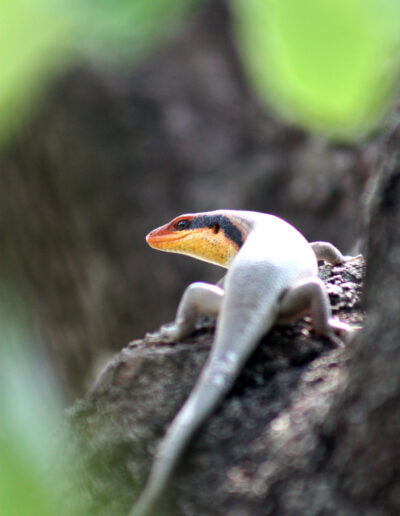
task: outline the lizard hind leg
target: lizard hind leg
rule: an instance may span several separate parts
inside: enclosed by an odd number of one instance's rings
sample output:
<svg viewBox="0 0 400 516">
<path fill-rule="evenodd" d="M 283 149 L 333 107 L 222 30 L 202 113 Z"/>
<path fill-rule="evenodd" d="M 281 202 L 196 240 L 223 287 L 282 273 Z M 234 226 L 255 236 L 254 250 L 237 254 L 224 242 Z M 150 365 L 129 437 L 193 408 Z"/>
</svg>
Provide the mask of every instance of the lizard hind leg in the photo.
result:
<svg viewBox="0 0 400 516">
<path fill-rule="evenodd" d="M 322 260 L 329 263 L 333 265 L 337 265 L 356 260 L 361 257 L 361 255 L 353 256 L 346 256 L 341 253 L 335 246 L 328 242 L 318 241 L 310 243 L 310 245 L 316 256 L 317 260 Z"/>
<path fill-rule="evenodd" d="M 297 283 L 290 289 L 286 291 L 281 301 L 278 322 L 286 322 L 296 320 L 308 312 L 311 316 L 313 329 L 317 334 L 328 338 L 337 345 L 344 346 L 340 337 L 345 337 L 352 332 L 351 327 L 345 323 L 332 317 L 329 297 L 322 281 L 318 278 L 308 278 Z"/>
<path fill-rule="evenodd" d="M 214 317 L 218 315 L 224 294 L 224 290 L 217 285 L 200 282 L 196 282 L 189 285 L 185 290 L 178 307 L 176 317 L 174 323 L 162 327 L 160 331 L 160 336 L 165 340 L 170 342 L 177 341 L 189 336 L 195 329 L 196 322 L 199 315 L 205 315 Z"/>
</svg>

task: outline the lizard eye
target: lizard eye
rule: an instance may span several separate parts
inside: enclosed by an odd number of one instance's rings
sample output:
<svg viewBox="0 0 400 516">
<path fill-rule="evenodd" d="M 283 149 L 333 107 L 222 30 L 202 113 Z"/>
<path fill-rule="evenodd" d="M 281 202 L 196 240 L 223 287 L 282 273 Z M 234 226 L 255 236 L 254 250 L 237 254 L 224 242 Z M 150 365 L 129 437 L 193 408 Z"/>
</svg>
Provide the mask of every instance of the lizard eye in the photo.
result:
<svg viewBox="0 0 400 516">
<path fill-rule="evenodd" d="M 216 234 L 218 233 L 220 229 L 220 225 L 217 223 L 215 223 L 212 227 L 212 229 L 215 235 Z"/>
<path fill-rule="evenodd" d="M 173 228 L 177 230 L 182 230 L 188 227 L 190 221 L 186 219 L 181 219 L 173 225 Z"/>
</svg>

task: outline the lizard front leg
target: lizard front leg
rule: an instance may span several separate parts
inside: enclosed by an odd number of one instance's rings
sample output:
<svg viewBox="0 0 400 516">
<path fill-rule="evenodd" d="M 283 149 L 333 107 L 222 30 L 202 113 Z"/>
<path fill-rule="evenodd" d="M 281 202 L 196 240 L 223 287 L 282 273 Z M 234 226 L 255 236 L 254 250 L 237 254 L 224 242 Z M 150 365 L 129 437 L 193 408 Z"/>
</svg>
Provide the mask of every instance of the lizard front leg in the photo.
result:
<svg viewBox="0 0 400 516">
<path fill-rule="evenodd" d="M 171 342 L 183 339 L 188 336 L 194 331 L 196 322 L 199 315 L 217 316 L 219 312 L 224 293 L 223 289 L 216 285 L 200 282 L 196 282 L 189 285 L 184 292 L 178 307 L 175 322 L 171 324 L 163 326 L 160 331 L 160 336 L 165 340 Z"/>
<path fill-rule="evenodd" d="M 341 346 L 344 344 L 336 337 L 350 333 L 352 329 L 350 326 L 332 317 L 329 297 L 322 281 L 318 278 L 308 278 L 297 283 L 285 293 L 281 301 L 278 322 L 283 322 L 296 320 L 305 313 L 310 313 L 314 330 L 319 335 L 327 337 L 336 344 Z"/>
<path fill-rule="evenodd" d="M 316 256 L 317 260 L 322 260 L 327 262 L 333 265 L 337 265 L 345 263 L 355 259 L 359 256 L 344 256 L 335 246 L 328 242 L 320 241 L 310 243 L 310 244 Z"/>
</svg>

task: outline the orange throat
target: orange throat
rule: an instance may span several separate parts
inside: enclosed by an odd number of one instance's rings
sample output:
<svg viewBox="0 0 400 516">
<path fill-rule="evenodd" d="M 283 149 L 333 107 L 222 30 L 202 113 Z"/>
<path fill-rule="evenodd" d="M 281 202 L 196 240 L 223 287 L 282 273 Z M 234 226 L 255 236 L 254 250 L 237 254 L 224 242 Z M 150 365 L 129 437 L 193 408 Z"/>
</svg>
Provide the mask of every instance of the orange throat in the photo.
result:
<svg viewBox="0 0 400 516">
<path fill-rule="evenodd" d="M 153 248 L 163 251 L 187 255 L 204 261 L 228 268 L 232 260 L 239 250 L 239 246 L 226 237 L 223 231 L 215 232 L 214 228 L 198 228 L 179 231 L 175 232 L 170 230 L 170 223 L 150 232 L 146 238 L 147 243 Z"/>
</svg>

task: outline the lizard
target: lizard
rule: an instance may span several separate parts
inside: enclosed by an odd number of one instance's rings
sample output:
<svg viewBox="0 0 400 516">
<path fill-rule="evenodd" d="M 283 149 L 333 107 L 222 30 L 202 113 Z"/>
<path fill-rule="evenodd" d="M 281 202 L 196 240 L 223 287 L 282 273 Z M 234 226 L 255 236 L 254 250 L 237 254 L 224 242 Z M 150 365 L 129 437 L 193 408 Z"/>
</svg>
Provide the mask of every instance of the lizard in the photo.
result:
<svg viewBox="0 0 400 516">
<path fill-rule="evenodd" d="M 332 317 L 329 299 L 323 283 L 318 277 L 318 259 L 336 265 L 352 259 L 327 242 L 308 242 L 302 234 L 289 223 L 274 215 L 252 211 L 218 210 L 180 215 L 168 223 L 151 231 L 145 239 L 152 248 L 168 252 L 183 254 L 224 267 L 229 270 L 217 285 L 200 282 L 191 283 L 185 290 L 178 307 L 175 322 L 160 328 L 160 336 L 164 341 L 174 342 L 187 338 L 194 330 L 199 314 L 217 317 L 215 337 L 209 356 L 191 393 L 173 420 L 158 448 L 148 481 L 136 504 L 131 509 L 128 516 L 144 516 L 150 513 L 164 492 L 170 477 L 193 436 L 226 395 L 262 336 L 268 332 L 274 324 L 295 321 L 309 312 L 315 333 L 327 337 L 339 345 L 343 345 L 340 337 L 352 332 L 350 326 Z"/>
</svg>

